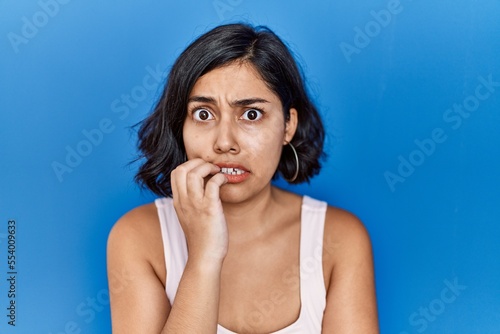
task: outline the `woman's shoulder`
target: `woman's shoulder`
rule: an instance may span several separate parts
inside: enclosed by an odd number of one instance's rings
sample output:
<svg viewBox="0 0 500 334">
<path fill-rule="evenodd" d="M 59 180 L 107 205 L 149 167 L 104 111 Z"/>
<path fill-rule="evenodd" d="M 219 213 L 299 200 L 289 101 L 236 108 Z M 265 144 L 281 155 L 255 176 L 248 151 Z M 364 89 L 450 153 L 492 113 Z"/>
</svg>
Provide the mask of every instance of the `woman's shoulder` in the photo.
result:
<svg viewBox="0 0 500 334">
<path fill-rule="evenodd" d="M 144 204 L 129 211 L 116 221 L 109 234 L 107 246 L 108 250 L 108 258 L 111 256 L 118 257 L 128 262 L 148 262 L 155 270 L 155 272 L 164 272 L 163 249 L 163 244 L 157 209 L 155 203 Z"/>
<path fill-rule="evenodd" d="M 332 229 L 340 234 L 349 236 L 361 234 L 366 233 L 366 230 L 362 221 L 354 214 L 344 209 L 329 205 L 328 204 L 326 212 L 325 221 L 326 226 Z"/>
<path fill-rule="evenodd" d="M 302 204 L 311 204 L 317 207 L 321 207 L 326 204 L 325 224 L 324 229 L 325 240 L 329 241 L 330 244 L 334 243 L 337 247 L 344 246 L 346 247 L 353 243 L 363 245 L 370 245 L 369 235 L 362 221 L 354 214 L 344 209 L 330 205 L 323 200 L 312 197 L 306 195 L 302 196 L 291 192 L 279 189 L 285 195 L 287 207 L 294 207 L 293 203 Z"/>
<path fill-rule="evenodd" d="M 126 238 L 140 237 L 159 229 L 159 220 L 155 203 L 151 203 L 145 204 L 134 208 L 120 217 L 113 226 L 109 237 L 128 237 Z"/>
<path fill-rule="evenodd" d="M 340 261 L 347 262 L 354 257 L 371 255 L 371 244 L 368 232 L 362 221 L 354 214 L 346 210 L 336 207 L 328 205 L 325 216 L 324 239 L 324 248 L 331 255 L 334 262 Z"/>
</svg>

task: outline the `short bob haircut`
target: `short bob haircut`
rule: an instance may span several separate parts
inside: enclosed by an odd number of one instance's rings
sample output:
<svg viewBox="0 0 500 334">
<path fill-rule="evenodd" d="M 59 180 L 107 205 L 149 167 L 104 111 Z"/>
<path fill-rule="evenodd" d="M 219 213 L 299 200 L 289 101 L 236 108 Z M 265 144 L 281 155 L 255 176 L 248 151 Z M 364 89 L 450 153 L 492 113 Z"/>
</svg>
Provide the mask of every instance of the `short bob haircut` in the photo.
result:
<svg viewBox="0 0 500 334">
<path fill-rule="evenodd" d="M 138 160 L 144 160 L 135 177 L 136 182 L 158 195 L 172 197 L 170 174 L 175 168 L 187 160 L 183 140 L 183 127 L 187 114 L 187 104 L 190 93 L 196 81 L 202 76 L 212 70 L 238 61 L 252 64 L 272 91 L 278 96 L 282 104 L 285 120 L 289 120 L 289 108 L 296 108 L 298 115 L 298 123 L 296 132 L 291 142 L 296 149 L 300 166 L 298 176 L 292 183 L 297 184 L 305 182 L 320 172 L 321 166 L 320 160 L 324 157 L 323 147 L 324 141 L 324 129 L 319 113 L 309 98 L 305 88 L 303 76 L 290 51 L 280 38 L 268 28 L 263 26 L 253 27 L 247 24 L 229 24 L 219 26 L 202 35 L 189 45 L 176 61 L 171 70 L 161 97 L 150 116 L 141 122 L 138 134 L 138 146 L 140 153 Z M 292 179 L 297 167 L 294 152 L 286 145 L 283 150 L 273 180 L 281 173 L 285 179 Z"/>
</svg>

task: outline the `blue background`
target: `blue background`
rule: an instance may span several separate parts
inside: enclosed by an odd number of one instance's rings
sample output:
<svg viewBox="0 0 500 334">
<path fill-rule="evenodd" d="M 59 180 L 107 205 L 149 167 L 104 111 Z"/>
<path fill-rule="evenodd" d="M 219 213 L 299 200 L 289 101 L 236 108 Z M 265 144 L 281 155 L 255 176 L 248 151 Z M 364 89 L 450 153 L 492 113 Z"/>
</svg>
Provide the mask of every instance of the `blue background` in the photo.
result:
<svg viewBox="0 0 500 334">
<path fill-rule="evenodd" d="M 371 234 L 375 257 L 379 315 L 382 333 L 500 333 L 500 176 L 500 86 L 500 2 L 496 0 L 418 0 L 352 2 L 347 0 L 307 2 L 301 1 L 226 0 L 214 1 L 124 1 L 119 4 L 96 1 L 0 1 L 0 154 L 0 329 L 1 333 L 110 333 L 105 253 L 107 236 L 114 222 L 129 209 L 153 200 L 153 195 L 140 191 L 132 181 L 137 165 L 126 165 L 135 155 L 135 133 L 129 128 L 148 113 L 160 92 L 165 74 L 181 51 L 196 37 L 219 24 L 243 20 L 250 23 L 267 25 L 292 46 L 304 68 L 309 88 L 323 116 L 328 132 L 326 147 L 329 157 L 321 174 L 308 185 L 289 187 L 280 181 L 280 185 L 352 211 L 362 219 Z M 7 221 L 14 218 L 17 223 L 17 327 L 7 326 Z M 447 110 L 465 102 L 472 111 L 467 119 Z M 451 283 L 459 286 L 451 303 L 449 289 L 444 300 L 441 294 Z M 481 77 L 496 82 L 489 90 L 482 84 Z M 433 131 L 442 131 L 437 143 L 430 143 Z M 80 150 L 85 156 L 68 158 L 71 150 Z M 427 142 L 425 153 L 414 141 Z M 130 95 L 128 104 L 122 100 L 122 95 Z M 477 88 L 484 99 L 475 98 Z M 53 167 L 67 165 L 57 173 Z M 84 134 L 93 133 L 93 143 Z"/>
</svg>

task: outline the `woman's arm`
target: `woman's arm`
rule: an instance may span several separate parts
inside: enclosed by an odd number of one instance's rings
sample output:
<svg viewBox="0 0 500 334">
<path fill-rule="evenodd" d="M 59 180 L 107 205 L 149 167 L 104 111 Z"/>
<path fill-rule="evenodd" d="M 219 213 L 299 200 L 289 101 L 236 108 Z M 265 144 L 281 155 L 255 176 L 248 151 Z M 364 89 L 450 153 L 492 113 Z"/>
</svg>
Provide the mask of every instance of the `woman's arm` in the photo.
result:
<svg viewBox="0 0 500 334">
<path fill-rule="evenodd" d="M 216 333 L 218 320 L 220 288 L 220 279 L 221 265 L 217 265 L 188 260 L 184 273 L 177 292 L 176 298 L 166 325 L 161 333 L 167 334 L 174 333 Z"/>
<path fill-rule="evenodd" d="M 154 204 L 152 205 L 139 207 L 126 214 L 115 224 L 108 237 L 107 254 L 107 265 L 111 307 L 112 327 L 114 334 L 157 333 L 161 332 L 170 313 L 170 304 L 166 295 L 164 286 L 159 276 L 164 275 L 164 266 L 159 266 L 160 261 L 164 261 L 160 227 Z"/>
<path fill-rule="evenodd" d="M 162 333 L 200 333 L 215 334 L 217 330 L 219 307 L 221 270 L 224 259 L 227 254 L 228 242 L 228 235 L 226 223 L 219 194 L 220 187 L 227 182 L 226 177 L 220 173 L 220 167 L 200 159 L 193 159 L 177 167 L 171 174 L 171 178 L 174 207 L 185 235 L 189 254 L 186 266 L 178 288 L 169 318 Z"/>
<path fill-rule="evenodd" d="M 325 236 L 333 247 L 327 248 L 331 253 L 333 265 L 327 297 L 326 308 L 323 321 L 323 333 L 352 334 L 379 334 L 374 278 L 374 274 L 371 244 L 367 231 L 359 220 L 351 214 L 343 210 L 328 208 L 325 224 Z"/>
<path fill-rule="evenodd" d="M 216 333 L 218 314 L 220 272 L 222 264 L 215 261 L 204 262 L 193 259 L 188 260 L 185 270 L 179 285 L 173 307 L 171 307 L 166 295 L 164 286 L 158 276 L 163 274 L 154 269 L 155 256 L 163 252 L 161 233 L 157 216 L 151 216 L 146 208 L 142 207 L 132 211 L 120 219 L 113 228 L 108 239 L 108 270 L 113 334 L 154 333 Z M 159 261 L 165 261 L 162 256 Z"/>
<path fill-rule="evenodd" d="M 154 205 L 142 207 L 132 211 L 119 220 L 111 232 L 108 241 L 108 272 L 123 271 L 133 273 L 133 277 L 123 290 L 113 289 L 110 281 L 113 333 L 170 333 L 181 334 L 186 333 L 215 334 L 217 330 L 220 290 L 220 278 L 223 261 L 227 253 L 228 242 L 227 227 L 219 195 L 219 188 L 228 181 L 217 166 L 206 162 L 201 159 L 193 159 L 177 167 L 171 174 L 174 207 L 185 235 L 189 252 L 188 260 L 172 305 L 168 301 L 165 295 L 164 286 L 159 277 L 169 277 L 164 273 L 158 273 L 159 263 L 159 254 L 164 254 L 158 218 Z"/>
</svg>

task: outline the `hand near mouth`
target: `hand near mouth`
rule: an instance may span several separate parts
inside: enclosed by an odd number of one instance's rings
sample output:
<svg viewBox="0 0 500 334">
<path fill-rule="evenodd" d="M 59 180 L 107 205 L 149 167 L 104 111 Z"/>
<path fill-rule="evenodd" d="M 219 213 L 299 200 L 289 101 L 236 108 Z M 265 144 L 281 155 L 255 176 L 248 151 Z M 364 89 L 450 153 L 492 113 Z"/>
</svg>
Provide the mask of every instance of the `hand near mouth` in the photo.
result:
<svg viewBox="0 0 500 334">
<path fill-rule="evenodd" d="M 219 194 L 220 188 L 223 184 L 227 183 L 228 179 L 225 174 L 221 173 L 221 167 L 198 158 L 186 162 L 176 168 L 171 174 L 171 179 L 174 207 L 186 237 L 190 259 L 204 261 L 222 261 L 227 254 L 228 242 L 228 235 L 227 226 Z"/>
</svg>

